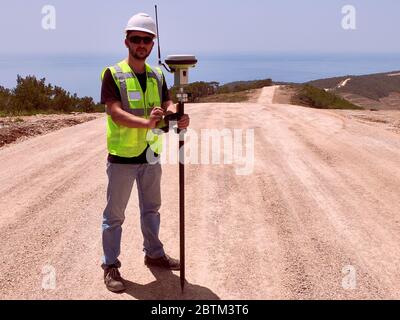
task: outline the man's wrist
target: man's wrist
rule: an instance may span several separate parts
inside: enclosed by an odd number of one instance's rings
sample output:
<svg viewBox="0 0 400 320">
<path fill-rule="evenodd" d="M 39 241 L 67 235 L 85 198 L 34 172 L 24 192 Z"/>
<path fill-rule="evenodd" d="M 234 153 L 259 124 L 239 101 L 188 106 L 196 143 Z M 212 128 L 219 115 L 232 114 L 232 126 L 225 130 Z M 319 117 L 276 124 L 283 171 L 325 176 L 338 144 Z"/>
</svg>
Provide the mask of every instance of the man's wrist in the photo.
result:
<svg viewBox="0 0 400 320">
<path fill-rule="evenodd" d="M 146 120 L 146 128 L 149 129 L 154 129 L 156 126 L 156 122 L 150 119 L 146 119 L 145 122 Z"/>
<path fill-rule="evenodd" d="M 147 129 L 151 129 L 151 120 L 149 119 L 145 119 L 145 126 Z"/>
</svg>

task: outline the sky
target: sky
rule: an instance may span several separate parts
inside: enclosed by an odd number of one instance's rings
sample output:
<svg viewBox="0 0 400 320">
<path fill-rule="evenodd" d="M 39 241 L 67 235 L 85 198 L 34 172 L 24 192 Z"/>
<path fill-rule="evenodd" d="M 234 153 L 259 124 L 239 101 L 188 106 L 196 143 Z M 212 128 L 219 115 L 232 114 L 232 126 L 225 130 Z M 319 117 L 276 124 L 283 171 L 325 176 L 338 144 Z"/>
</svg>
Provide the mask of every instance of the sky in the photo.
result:
<svg viewBox="0 0 400 320">
<path fill-rule="evenodd" d="M 244 1 L 226 0 L 160 0 L 156 1 L 140 0 L 133 1 L 117 0 L 111 1 L 79 0 L 16 0 L 10 1 L 0 0 L 0 36 L 2 40 L 0 54 L 116 54 L 127 52 L 123 43 L 125 25 L 132 15 L 139 12 L 145 12 L 154 16 L 154 3 L 159 7 L 160 36 L 163 55 L 175 53 L 216 54 L 281 52 L 348 53 L 400 53 L 399 35 L 400 31 L 400 0 L 330 0 L 326 1 L 314 0 L 248 0 Z M 346 30 L 342 29 L 342 7 L 351 4 L 356 10 L 356 30 Z M 43 30 L 42 25 L 42 8 L 46 5 L 53 5 L 56 11 L 56 25 L 54 30 Z"/>
</svg>

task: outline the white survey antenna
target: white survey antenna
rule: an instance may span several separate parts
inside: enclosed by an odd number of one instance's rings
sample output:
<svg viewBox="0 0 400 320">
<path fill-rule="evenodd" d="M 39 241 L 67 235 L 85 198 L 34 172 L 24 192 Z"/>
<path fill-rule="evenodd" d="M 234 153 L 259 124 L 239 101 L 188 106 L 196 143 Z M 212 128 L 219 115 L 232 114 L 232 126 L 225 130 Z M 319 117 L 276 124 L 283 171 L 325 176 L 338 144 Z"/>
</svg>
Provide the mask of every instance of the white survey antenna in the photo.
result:
<svg viewBox="0 0 400 320">
<path fill-rule="evenodd" d="M 198 61 L 194 55 L 171 55 L 166 58 L 165 62 L 169 67 L 171 71 L 175 74 L 175 81 L 174 86 L 183 86 L 189 84 L 189 68 L 194 68 Z"/>
</svg>

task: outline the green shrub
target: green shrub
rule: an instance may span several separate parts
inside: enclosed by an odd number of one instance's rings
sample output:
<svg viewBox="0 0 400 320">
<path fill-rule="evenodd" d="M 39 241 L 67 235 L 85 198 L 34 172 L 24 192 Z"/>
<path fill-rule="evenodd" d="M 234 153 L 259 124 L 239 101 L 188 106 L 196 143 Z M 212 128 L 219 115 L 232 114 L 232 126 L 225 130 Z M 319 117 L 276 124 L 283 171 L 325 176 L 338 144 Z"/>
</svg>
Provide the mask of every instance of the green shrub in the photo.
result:
<svg viewBox="0 0 400 320">
<path fill-rule="evenodd" d="M 5 116 L 8 112 L 11 98 L 11 94 L 10 90 L 0 86 L 0 116 Z"/>
<path fill-rule="evenodd" d="M 190 102 L 198 102 L 200 98 L 212 95 L 216 93 L 218 89 L 219 83 L 217 82 L 195 82 L 185 86 L 184 92 L 188 94 L 189 103 Z M 170 90 L 170 94 L 171 98 L 174 102 L 178 102 L 176 96 L 180 88 L 176 87 L 172 87 Z"/>
<path fill-rule="evenodd" d="M 79 98 L 76 94 L 72 95 L 67 91 L 60 87 L 56 86 L 54 87 L 50 84 L 46 84 L 45 78 L 37 80 L 35 76 L 28 76 L 24 78 L 18 75 L 17 78 L 17 84 L 15 88 L 11 90 L 0 87 L 0 115 L 4 116 L 9 115 L 32 115 L 40 113 L 46 114 L 57 113 L 84 112 L 104 112 L 104 106 L 95 103 L 91 97 L 87 97 Z"/>
<path fill-rule="evenodd" d="M 221 86 L 218 82 L 195 82 L 185 86 L 184 92 L 188 94 L 189 102 L 209 102 L 213 101 L 226 102 L 238 102 L 247 101 L 247 95 L 245 91 L 262 88 L 267 86 L 271 86 L 273 83 L 271 79 L 264 79 L 266 80 L 245 81 L 229 83 Z M 170 91 L 171 98 L 175 103 L 177 100 L 176 95 L 178 92 L 178 87 L 172 87 Z"/>
<path fill-rule="evenodd" d="M 265 80 L 244 81 L 235 82 L 229 83 L 219 87 L 217 91 L 217 93 L 229 93 L 240 92 L 255 89 L 259 89 L 265 87 L 272 86 L 273 84 L 272 79 L 263 79 Z"/>
<path fill-rule="evenodd" d="M 345 99 L 340 97 L 335 94 L 326 91 L 322 89 L 317 88 L 310 85 L 303 85 L 295 96 L 292 98 L 292 103 L 315 108 L 324 109 L 362 109 L 362 108 L 353 104 Z"/>
</svg>

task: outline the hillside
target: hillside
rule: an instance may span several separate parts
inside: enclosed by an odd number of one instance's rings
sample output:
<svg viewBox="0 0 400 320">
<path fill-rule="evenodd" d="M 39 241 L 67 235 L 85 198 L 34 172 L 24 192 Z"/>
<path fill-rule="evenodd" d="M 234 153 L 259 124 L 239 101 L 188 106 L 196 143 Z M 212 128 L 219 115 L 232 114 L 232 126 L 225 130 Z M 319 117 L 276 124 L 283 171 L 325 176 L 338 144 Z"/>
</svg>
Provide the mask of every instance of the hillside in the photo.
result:
<svg viewBox="0 0 400 320">
<path fill-rule="evenodd" d="M 299 105 L 313 108 L 324 109 L 363 109 L 357 105 L 352 103 L 348 100 L 335 93 L 328 91 L 309 85 L 304 85 L 298 87 L 296 92 L 291 99 L 291 103 L 295 105 Z"/>
<path fill-rule="evenodd" d="M 357 105 L 363 106 L 364 108 L 387 109 L 400 109 L 400 70 L 387 73 L 382 73 L 358 76 L 354 76 L 350 75 L 346 76 L 323 79 L 312 81 L 307 83 L 318 88 L 327 90 L 338 94 L 344 98 Z"/>
<path fill-rule="evenodd" d="M 278 99 L 290 103 L 314 108 L 333 109 L 358 109 L 360 108 L 370 110 L 400 110 L 400 70 L 391 72 L 356 76 L 349 75 L 311 81 L 306 83 L 273 82 L 269 79 L 252 81 L 241 81 L 229 83 L 222 86 L 215 82 L 209 83 L 202 83 L 202 88 L 198 82 L 192 85 L 194 87 L 193 94 L 195 98 L 192 102 L 241 102 L 249 101 L 255 90 L 272 84 L 281 86 L 279 90 Z"/>
</svg>

